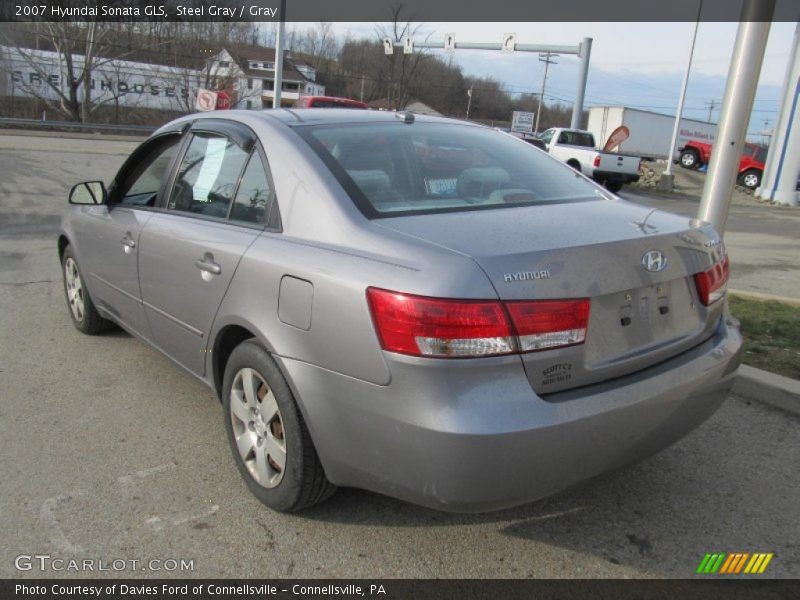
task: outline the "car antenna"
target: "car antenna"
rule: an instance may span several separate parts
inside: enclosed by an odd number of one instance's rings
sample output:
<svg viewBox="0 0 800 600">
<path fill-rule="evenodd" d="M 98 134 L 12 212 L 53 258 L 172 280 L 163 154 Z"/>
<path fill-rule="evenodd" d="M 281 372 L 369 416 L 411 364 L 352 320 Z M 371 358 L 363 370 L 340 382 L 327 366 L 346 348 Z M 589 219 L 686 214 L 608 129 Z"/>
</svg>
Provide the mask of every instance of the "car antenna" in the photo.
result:
<svg viewBox="0 0 800 600">
<path fill-rule="evenodd" d="M 415 117 L 413 113 L 409 111 L 398 111 L 394 113 L 396 117 L 402 119 L 405 124 L 411 124 L 415 122 Z"/>
</svg>

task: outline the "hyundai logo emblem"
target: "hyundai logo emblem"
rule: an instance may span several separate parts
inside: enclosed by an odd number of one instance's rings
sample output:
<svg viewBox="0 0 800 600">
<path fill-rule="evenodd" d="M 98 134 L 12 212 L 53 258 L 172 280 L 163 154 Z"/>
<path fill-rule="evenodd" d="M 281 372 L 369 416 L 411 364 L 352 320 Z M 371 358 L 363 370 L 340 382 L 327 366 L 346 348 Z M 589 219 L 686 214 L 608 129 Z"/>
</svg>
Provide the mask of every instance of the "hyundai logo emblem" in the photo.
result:
<svg viewBox="0 0 800 600">
<path fill-rule="evenodd" d="M 654 272 L 658 272 L 664 270 L 667 265 L 667 258 L 663 253 L 657 250 L 652 250 L 645 253 L 642 258 L 642 264 L 647 271 Z"/>
</svg>

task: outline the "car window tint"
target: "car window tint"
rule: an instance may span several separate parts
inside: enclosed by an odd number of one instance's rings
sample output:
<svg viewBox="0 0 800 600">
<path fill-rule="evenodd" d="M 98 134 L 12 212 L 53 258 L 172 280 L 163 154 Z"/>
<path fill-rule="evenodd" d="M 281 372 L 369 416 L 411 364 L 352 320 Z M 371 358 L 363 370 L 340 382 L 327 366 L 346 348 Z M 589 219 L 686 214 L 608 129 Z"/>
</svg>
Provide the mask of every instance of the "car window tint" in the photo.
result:
<svg viewBox="0 0 800 600">
<path fill-rule="evenodd" d="M 423 123 L 410 125 L 389 123 L 352 124 L 331 126 L 311 125 L 297 128 L 329 166 L 359 207 L 368 214 L 373 211 L 391 216 L 404 213 L 514 206 L 597 198 L 596 187 L 577 176 L 573 170 L 511 135 L 489 129 L 457 124 Z"/>
<path fill-rule="evenodd" d="M 159 190 L 178 149 L 180 136 L 170 136 L 155 149 L 144 158 L 128 176 L 122 185 L 122 191 L 118 201 L 123 204 L 146 206 L 153 206 Z"/>
<path fill-rule="evenodd" d="M 223 218 L 227 217 L 229 208 L 243 167 L 248 155 L 228 138 L 209 134 L 197 134 L 193 138 L 180 165 L 168 208 L 174 210 Z"/>
<path fill-rule="evenodd" d="M 267 214 L 271 204 L 272 190 L 262 161 L 258 153 L 253 153 L 242 177 L 230 215 L 230 219 L 252 223 L 265 223 Z"/>
</svg>

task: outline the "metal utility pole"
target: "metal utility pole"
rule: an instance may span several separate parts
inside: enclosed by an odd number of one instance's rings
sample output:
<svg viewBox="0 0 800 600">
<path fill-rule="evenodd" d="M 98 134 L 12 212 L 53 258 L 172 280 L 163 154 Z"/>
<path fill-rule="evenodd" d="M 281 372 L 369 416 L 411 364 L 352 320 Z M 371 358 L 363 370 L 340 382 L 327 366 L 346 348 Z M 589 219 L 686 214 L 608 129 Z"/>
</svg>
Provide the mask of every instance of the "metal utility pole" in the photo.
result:
<svg viewBox="0 0 800 600">
<path fill-rule="evenodd" d="M 743 146 L 753 106 L 759 76 L 763 60 L 776 0 L 745 0 L 742 10 L 723 101 L 715 145 L 715 150 L 712 154 L 697 219 L 711 223 L 722 234 L 725 228 Z"/>
<path fill-rule="evenodd" d="M 362 73 L 361 81 L 360 100 L 362 103 L 364 99 L 364 89 L 365 81 L 365 77 Z"/>
<path fill-rule="evenodd" d="M 579 71 L 579 76 L 576 97 L 573 107 L 573 111 L 571 121 L 571 128 L 576 129 L 580 127 L 582 118 L 584 99 L 588 76 L 589 65 L 592 43 L 592 38 L 584 38 L 580 45 L 579 56 L 581 60 Z"/>
<path fill-rule="evenodd" d="M 279 20 L 276 36 L 275 59 L 275 69 L 273 101 L 273 109 L 281 107 L 282 78 L 284 57 L 283 54 L 283 41 L 285 29 L 285 18 L 286 0 L 281 0 L 280 7 L 280 22 Z"/>
<path fill-rule="evenodd" d="M 796 189 L 796 183 L 800 177 L 800 22 L 796 26 L 792 48 L 784 80 L 781 103 L 772 134 L 761 184 L 756 192 L 757 196 L 766 200 L 772 200 L 785 205 L 800 206 L 800 193 Z"/>
<path fill-rule="evenodd" d="M 558 64 L 557 61 L 551 59 L 558 57 L 558 54 L 550 52 L 546 52 L 539 55 L 539 61 L 545 63 L 544 75 L 543 77 L 541 91 L 539 98 L 539 104 L 536 117 L 534 133 L 538 135 L 539 129 L 540 117 L 541 115 L 548 71 L 549 64 Z"/>
<path fill-rule="evenodd" d="M 473 91 L 473 87 L 471 86 L 467 91 L 468 99 L 465 119 L 468 120 L 471 106 L 471 103 Z"/>
<path fill-rule="evenodd" d="M 687 64 L 682 83 L 674 126 L 673 129 L 665 171 L 659 179 L 658 186 L 659 191 L 669 191 L 673 189 L 674 185 L 674 179 L 672 174 L 673 160 L 673 154 L 676 148 L 684 106 L 686 93 L 690 75 L 693 56 L 700 20 L 700 12 L 702 9 L 702 0 L 698 11 L 698 17 L 694 25 Z"/>
<path fill-rule="evenodd" d="M 707 122 L 711 124 L 712 114 L 713 116 L 713 111 L 717 104 L 715 100 L 711 100 L 705 103 L 708 108 L 708 111 Z"/>
</svg>

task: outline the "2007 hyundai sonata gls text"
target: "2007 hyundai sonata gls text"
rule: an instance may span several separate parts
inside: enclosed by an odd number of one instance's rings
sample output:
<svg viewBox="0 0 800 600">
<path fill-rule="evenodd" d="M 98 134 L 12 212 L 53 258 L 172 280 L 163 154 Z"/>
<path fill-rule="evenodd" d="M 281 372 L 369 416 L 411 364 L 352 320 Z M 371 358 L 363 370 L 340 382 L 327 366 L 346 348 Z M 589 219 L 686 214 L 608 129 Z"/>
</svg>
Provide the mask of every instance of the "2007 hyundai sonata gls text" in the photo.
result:
<svg viewBox="0 0 800 600">
<path fill-rule="evenodd" d="M 455 511 L 491 510 L 525 503 L 652 454 L 685 435 L 717 410 L 730 388 L 740 360 L 741 338 L 727 311 L 725 293 L 729 264 L 720 236 L 710 225 L 624 202 L 541 151 L 505 133 L 462 122 L 390 112 L 310 109 L 213 113 L 187 116 L 160 128 L 131 155 L 107 190 L 99 181 L 74 186 L 58 243 L 70 315 L 79 331 L 96 335 L 114 322 L 163 352 L 218 393 L 235 462 L 252 493 L 275 510 L 298 510 L 327 498 L 338 485 L 364 488 L 431 507 Z"/>
</svg>

